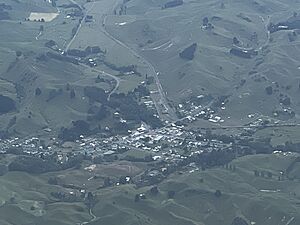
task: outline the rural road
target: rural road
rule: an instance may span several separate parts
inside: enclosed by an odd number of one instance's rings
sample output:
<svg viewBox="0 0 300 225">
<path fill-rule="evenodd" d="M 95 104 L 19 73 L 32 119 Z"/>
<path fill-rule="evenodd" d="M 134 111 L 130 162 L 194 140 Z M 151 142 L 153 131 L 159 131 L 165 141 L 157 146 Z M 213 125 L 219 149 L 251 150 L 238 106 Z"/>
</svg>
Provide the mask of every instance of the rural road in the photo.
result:
<svg viewBox="0 0 300 225">
<path fill-rule="evenodd" d="M 90 11 L 93 9 L 95 2 L 92 2 L 90 8 L 84 14 L 84 16 L 80 22 L 78 26 L 75 34 L 71 40 L 70 40 L 65 49 L 65 52 L 67 52 L 77 37 L 81 29 L 82 25 L 82 24 Z M 119 87 L 121 79 L 118 77 L 101 70 L 99 70 L 95 68 L 92 69 L 92 70 L 99 73 L 104 75 L 110 77 L 116 81 L 116 85 L 115 86 L 109 94 L 107 100 L 110 100 L 111 95 L 116 92 Z M 71 2 L 79 7 L 83 10 L 85 9 L 75 1 L 74 0 L 70 0 L 70 2 Z M 90 69 L 90 67 L 85 64 L 80 64 L 83 66 Z"/>
<path fill-rule="evenodd" d="M 84 11 L 84 15 L 83 17 L 79 23 L 78 27 L 73 37 L 67 45 L 65 49 L 65 53 L 66 52 L 68 51 L 70 47 L 73 43 L 80 31 L 83 23 L 85 20 L 90 10 L 92 10 L 95 3 L 96 2 L 92 2 L 92 6 L 85 12 Z M 69 1 L 71 2 L 79 7 L 80 7 L 80 8 L 83 12 L 84 10 L 81 5 L 79 5 L 76 1 L 72 0 Z"/>
<path fill-rule="evenodd" d="M 113 13 L 114 9 L 124 1 L 116 0 L 115 1 L 111 9 L 107 9 L 106 12 L 98 12 L 102 14 L 102 19 L 103 17 L 102 25 L 100 29 L 106 36 L 117 44 L 128 50 L 132 54 L 143 64 L 149 69 L 148 74 L 149 75 L 154 77 L 157 89 L 157 93 L 153 93 L 152 96 L 153 101 L 159 115 L 161 119 L 162 118 L 169 121 L 173 121 L 177 120 L 177 116 L 175 111 L 169 104 L 161 83 L 158 77 L 158 74 L 153 65 L 143 57 L 136 52 L 136 51 L 129 47 L 124 43 L 116 38 L 112 35 L 106 30 L 106 24 L 107 16 Z M 88 10 L 85 12 L 83 17 L 79 24 L 75 34 L 66 47 L 64 51 L 68 51 L 70 47 L 73 43 L 78 35 L 81 29 L 83 23 L 85 19 L 89 12 L 93 9 L 96 4 L 102 2 L 92 2 L 90 7 L 88 5 Z M 111 95 L 116 92 L 119 86 L 120 82 L 119 78 L 111 74 L 106 73 L 102 71 L 94 69 L 94 70 L 111 77 L 116 81 L 116 85 L 109 95 L 107 100 L 109 100 Z M 69 0 L 74 4 L 78 5 L 83 11 L 85 9 L 74 0 Z"/>
<path fill-rule="evenodd" d="M 136 52 L 136 51 L 128 46 L 123 42 L 116 38 L 112 35 L 106 30 L 106 22 L 108 14 L 104 14 L 102 25 L 101 29 L 105 35 L 115 42 L 121 46 L 125 48 L 141 61 L 141 62 L 149 68 L 149 75 L 151 75 L 154 77 L 157 88 L 158 93 L 160 98 L 156 99 L 154 95 L 152 98 L 155 104 L 155 106 L 160 116 L 160 118 L 164 118 L 169 121 L 173 121 L 177 120 L 177 116 L 175 110 L 171 107 L 169 106 L 167 98 L 162 86 L 162 85 L 158 77 L 158 74 L 153 65 L 142 56 Z M 117 0 L 115 6 L 122 2 L 122 1 Z M 111 12 L 113 12 L 114 8 L 113 9 L 112 7 Z"/>
<path fill-rule="evenodd" d="M 90 210 L 89 208 L 89 215 L 92 217 L 90 221 L 88 221 L 80 223 L 80 225 L 85 225 L 95 221 L 97 218 L 93 213 L 91 208 Z"/>
<path fill-rule="evenodd" d="M 268 31 L 268 27 L 269 25 L 271 20 L 271 16 L 267 16 L 267 20 L 261 16 L 260 17 L 260 18 L 262 22 L 264 25 L 266 33 L 266 36 L 267 38 L 264 44 L 261 44 L 263 45 L 259 47 L 258 50 L 261 50 L 269 44 L 270 40 L 270 34 L 271 36 L 269 29 Z"/>
<path fill-rule="evenodd" d="M 121 79 L 118 77 L 108 73 L 104 71 L 93 68 L 92 71 L 95 71 L 106 76 L 110 77 L 116 81 L 116 85 L 115 86 L 112 90 L 108 96 L 107 100 L 109 101 L 112 94 L 116 92 L 119 87 Z M 88 65 L 87 67 L 89 67 Z"/>
</svg>

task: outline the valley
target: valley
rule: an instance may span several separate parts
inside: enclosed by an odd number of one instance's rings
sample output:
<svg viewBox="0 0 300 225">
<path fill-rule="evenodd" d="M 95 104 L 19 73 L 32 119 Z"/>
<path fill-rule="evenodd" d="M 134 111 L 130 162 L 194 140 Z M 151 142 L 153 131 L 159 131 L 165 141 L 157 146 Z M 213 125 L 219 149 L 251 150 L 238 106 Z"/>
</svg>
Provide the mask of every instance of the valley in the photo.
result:
<svg viewBox="0 0 300 225">
<path fill-rule="evenodd" d="M 300 32 L 299 2 L 292 0 L 232 0 L 48 0 L 0 0 L 0 225 L 31 225 L 36 224 L 55 225 L 114 224 L 147 225 L 173 224 L 208 225 L 296 225 L 300 222 L 299 205 L 300 102 L 298 96 L 300 92 L 299 36 Z"/>
</svg>

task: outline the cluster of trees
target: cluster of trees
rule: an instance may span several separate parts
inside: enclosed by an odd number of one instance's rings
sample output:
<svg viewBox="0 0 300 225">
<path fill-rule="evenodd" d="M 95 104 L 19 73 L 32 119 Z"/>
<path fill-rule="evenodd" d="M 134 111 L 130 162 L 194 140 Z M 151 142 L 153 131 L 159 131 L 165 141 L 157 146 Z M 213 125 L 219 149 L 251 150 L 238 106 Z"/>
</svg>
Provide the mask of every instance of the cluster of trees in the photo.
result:
<svg viewBox="0 0 300 225">
<path fill-rule="evenodd" d="M 271 86 L 267 86 L 265 89 L 265 90 L 268 95 L 272 95 L 273 93 L 273 87 Z"/>
<path fill-rule="evenodd" d="M 37 19 L 32 20 L 35 22 L 43 22 L 44 24 L 45 20 L 46 19 L 42 18 L 40 19 L 37 20 Z M 30 19 L 29 18 L 25 18 L 25 21 L 30 21 Z"/>
<path fill-rule="evenodd" d="M 126 15 L 127 13 L 127 6 L 124 4 L 126 3 L 125 0 L 118 11 L 117 10 L 116 8 L 114 11 L 114 15 L 118 15 L 116 14 L 121 15 Z"/>
<path fill-rule="evenodd" d="M 271 179 L 273 177 L 273 173 L 269 171 L 262 171 L 254 170 L 254 175 L 257 177 L 261 176 L 262 177 L 266 177 Z"/>
<path fill-rule="evenodd" d="M 244 218 L 240 217 L 235 217 L 231 224 L 232 225 L 250 225 L 248 223 Z"/>
<path fill-rule="evenodd" d="M 80 196 L 74 194 L 70 194 L 68 191 L 67 193 L 58 191 L 56 192 L 51 192 L 50 195 L 54 198 L 64 202 L 73 202 L 80 201 L 82 200 Z"/>
<path fill-rule="evenodd" d="M 193 43 L 193 44 L 186 48 L 181 52 L 180 51 L 179 56 L 183 59 L 189 60 L 193 60 L 195 56 L 195 54 L 197 47 L 197 43 Z"/>
<path fill-rule="evenodd" d="M 288 34 L 288 38 L 290 42 L 296 41 L 298 34 L 297 36 L 297 32 L 293 31 L 289 33 Z"/>
<path fill-rule="evenodd" d="M 280 103 L 281 103 L 286 106 L 290 106 L 291 105 L 291 101 L 290 97 L 286 96 L 284 96 L 280 98 Z"/>
<path fill-rule="evenodd" d="M 258 54 L 256 51 L 250 50 L 246 50 L 234 47 L 232 49 L 231 47 L 230 54 L 243 58 L 249 59 Z"/>
<path fill-rule="evenodd" d="M 293 17 L 284 22 L 280 22 L 277 24 L 270 23 L 268 27 L 268 30 L 272 33 L 282 30 L 295 30 L 300 29 L 300 20 L 298 16 L 293 16 Z"/>
<path fill-rule="evenodd" d="M 191 163 L 195 163 L 200 166 L 201 166 L 202 170 L 206 170 L 204 169 L 209 168 L 217 166 L 223 166 L 229 163 L 234 159 L 236 158 L 236 154 L 235 150 L 230 148 L 225 148 L 227 149 L 209 151 L 201 153 L 202 154 L 195 154 L 191 156 L 190 156 L 185 159 L 167 167 L 167 170 L 163 173 L 166 175 L 170 174 L 174 172 L 179 168 L 189 165 Z"/>
<path fill-rule="evenodd" d="M 238 38 L 236 37 L 234 37 L 233 40 L 233 44 L 238 45 L 240 44 L 240 42 Z"/>
<path fill-rule="evenodd" d="M 53 89 L 49 91 L 48 98 L 47 97 L 46 102 L 49 102 L 56 97 L 61 95 L 63 94 L 63 90 L 61 88 L 59 89 Z M 39 93 L 38 88 L 36 91 L 36 95 L 37 94 Z"/>
<path fill-rule="evenodd" d="M 74 155 L 70 155 L 67 160 L 62 162 L 58 162 L 57 159 L 56 155 L 54 154 L 48 157 L 44 157 L 41 155 L 32 156 L 30 155 L 26 155 L 24 152 L 23 155 L 19 155 L 14 158 L 8 166 L 8 170 L 11 171 L 21 171 L 33 174 L 38 174 L 56 171 L 69 169 L 70 168 L 79 168 L 85 157 L 83 154 Z M 53 180 L 49 182 L 54 182 Z"/>
<path fill-rule="evenodd" d="M 149 95 L 148 89 L 144 86 L 139 86 L 131 92 L 127 94 L 122 93 L 120 94 L 112 94 L 108 102 L 108 94 L 104 89 L 92 86 L 88 86 L 84 88 L 84 94 L 89 100 L 91 105 L 88 111 L 87 121 L 77 121 L 73 122 L 69 128 L 63 127 L 60 132 L 59 137 L 64 140 L 76 140 L 81 134 L 86 135 L 97 132 L 101 132 L 101 124 L 98 124 L 98 128 L 91 129 L 90 124 L 95 122 L 99 122 L 107 118 L 111 117 L 112 112 L 120 112 L 120 118 L 125 119 L 125 122 L 111 120 L 113 127 L 109 130 L 113 133 L 127 133 L 129 129 L 132 129 L 136 124 L 140 124 L 142 121 L 148 124 L 154 128 L 161 127 L 162 123 L 158 118 L 154 116 L 154 113 L 147 108 L 144 104 L 139 104 L 138 99 L 143 96 Z M 75 97 L 75 91 L 69 87 L 70 91 L 70 98 Z M 39 94 L 39 90 L 37 90 L 37 94 Z M 102 103 L 100 107 L 98 103 Z"/>
<path fill-rule="evenodd" d="M 128 95 L 120 94 L 115 94 L 111 95 L 110 102 L 109 100 L 108 104 L 110 107 L 115 109 L 119 109 L 121 115 L 123 119 L 134 121 L 135 123 L 139 123 L 143 121 L 155 128 L 162 126 L 162 123 L 158 118 L 154 117 L 153 113 L 149 111 L 145 105 L 139 105 L 135 99 L 135 94 L 131 92 L 132 93 L 126 94 Z"/>
<path fill-rule="evenodd" d="M 47 100 L 45 101 L 48 102 L 50 101 L 58 96 L 62 95 L 63 93 L 63 89 L 61 88 L 57 89 L 53 89 L 49 91 Z M 75 98 L 76 96 L 75 90 L 76 89 L 72 88 L 68 83 L 67 86 L 66 90 L 70 92 L 70 94 L 69 94 L 71 99 Z M 39 96 L 43 93 L 40 87 L 37 87 L 35 90 L 35 96 Z"/>
<path fill-rule="evenodd" d="M 85 204 L 88 208 L 89 209 L 93 208 L 97 202 L 97 199 L 95 195 L 91 192 L 87 192 L 87 193 L 84 199 Z"/>
<path fill-rule="evenodd" d="M 46 55 L 49 58 L 55 59 L 60 61 L 72 63 L 78 65 L 79 63 L 80 62 L 76 59 L 72 57 L 70 57 L 63 55 L 51 52 L 47 52 Z"/>
<path fill-rule="evenodd" d="M 52 40 L 50 40 L 45 43 L 45 47 L 52 48 L 58 44 L 54 41 Z"/>
<path fill-rule="evenodd" d="M 59 133 L 58 137 L 63 140 L 66 141 L 73 141 L 79 138 L 80 135 L 87 135 L 91 134 L 90 125 L 89 123 L 83 120 L 76 120 L 78 121 L 73 121 L 71 127 L 68 128 L 62 127 Z"/>
<path fill-rule="evenodd" d="M 153 160 L 152 156 L 150 155 L 146 155 L 146 156 L 142 158 L 140 157 L 136 157 L 127 155 L 127 156 L 124 157 L 124 160 L 134 162 L 152 162 Z"/>
<path fill-rule="evenodd" d="M 8 169 L 7 165 L 3 164 L 0 164 L 0 176 L 1 176 L 5 175 L 8 171 Z"/>
<path fill-rule="evenodd" d="M 52 0 L 51 3 L 53 7 L 56 7 L 57 4 L 56 3 L 57 0 Z"/>
<path fill-rule="evenodd" d="M 150 92 L 145 85 L 139 85 L 139 86 L 135 88 L 133 92 L 138 94 L 139 99 L 140 98 L 145 96 L 149 96 L 150 94 Z"/>
<path fill-rule="evenodd" d="M 104 89 L 92 86 L 88 86 L 84 88 L 84 95 L 89 98 L 90 102 L 99 102 L 105 104 L 107 103 L 108 94 L 106 93 Z"/>
<path fill-rule="evenodd" d="M 88 117 L 88 121 L 100 121 L 106 118 L 110 115 L 110 111 L 108 109 L 105 105 L 103 105 L 99 107 L 98 106 L 94 106 L 90 107 L 90 109 L 88 111 L 89 116 Z"/>
<path fill-rule="evenodd" d="M 173 0 L 171 1 L 170 1 L 166 3 L 163 5 L 162 9 L 170 8 L 178 6 L 183 5 L 183 0 Z"/>
<path fill-rule="evenodd" d="M 207 104 L 213 100 L 214 98 L 211 94 L 207 94 L 209 95 L 195 96 L 196 95 L 191 96 L 189 100 L 196 105 L 200 105 Z"/>
<path fill-rule="evenodd" d="M 236 170 L 236 165 L 226 164 L 224 167 L 224 168 L 233 172 L 237 171 Z"/>
<path fill-rule="evenodd" d="M 277 146 L 277 149 L 280 149 L 286 152 L 290 151 L 291 152 L 300 152 L 300 143 L 298 142 L 294 143 L 290 141 L 286 141 L 284 145 Z"/>
<path fill-rule="evenodd" d="M 113 70 L 118 71 L 121 73 L 135 72 L 133 73 L 137 74 L 141 74 L 137 71 L 137 66 L 132 64 L 133 65 L 123 66 L 118 66 L 114 64 L 104 61 L 103 63 L 107 66 Z"/>
<path fill-rule="evenodd" d="M 4 3 L 0 3 L 0 10 L 12 10 L 12 7 L 11 6 Z"/>
<path fill-rule="evenodd" d="M 238 141 L 238 143 L 239 145 L 248 147 L 251 150 L 257 154 L 269 154 L 273 152 L 273 147 L 271 144 L 271 138 L 261 138 L 257 139 L 251 138 L 244 138 Z"/>
<path fill-rule="evenodd" d="M 48 160 L 44 160 L 40 158 L 31 156 L 26 156 L 22 155 L 24 156 L 17 156 L 8 166 L 9 171 L 21 171 L 36 174 L 60 170 L 57 164 L 52 161 Z"/>
<path fill-rule="evenodd" d="M 16 109 L 16 105 L 14 100 L 9 97 L 1 95 L 0 96 L 0 115 L 3 114 L 13 111 Z"/>
<path fill-rule="evenodd" d="M 79 10 L 81 10 L 81 8 L 76 4 L 70 3 L 68 4 L 63 4 L 59 6 L 62 8 L 68 9 L 71 8 L 75 8 Z"/>
<path fill-rule="evenodd" d="M 102 51 L 99 46 L 88 46 L 85 50 L 75 49 L 71 49 L 67 51 L 67 54 L 70 56 L 72 56 L 84 58 L 92 54 L 105 53 L 105 51 Z"/>
<path fill-rule="evenodd" d="M 205 28 L 207 30 L 211 30 L 215 27 L 211 24 L 213 23 L 210 23 L 208 17 L 204 17 L 202 21 L 202 25 L 204 29 Z"/>
<path fill-rule="evenodd" d="M 4 10 L 12 10 L 12 7 L 11 6 L 4 3 L 0 3 L 0 20 L 9 20 L 10 18 L 9 13 L 6 11 Z"/>
<path fill-rule="evenodd" d="M 83 15 L 83 14 L 82 10 L 77 8 L 78 9 L 76 9 L 69 13 L 70 16 L 73 17 L 81 17 L 79 21 L 80 22 L 81 22 Z"/>
<path fill-rule="evenodd" d="M 214 109 L 219 108 L 223 106 L 223 102 L 225 105 L 228 101 L 228 97 L 229 99 L 230 95 L 220 95 L 222 96 L 217 96 L 219 97 L 215 98 L 212 104 L 212 108 Z"/>
<path fill-rule="evenodd" d="M 236 16 L 250 23 L 253 21 L 249 18 L 249 17 L 242 13 L 240 13 Z"/>
</svg>

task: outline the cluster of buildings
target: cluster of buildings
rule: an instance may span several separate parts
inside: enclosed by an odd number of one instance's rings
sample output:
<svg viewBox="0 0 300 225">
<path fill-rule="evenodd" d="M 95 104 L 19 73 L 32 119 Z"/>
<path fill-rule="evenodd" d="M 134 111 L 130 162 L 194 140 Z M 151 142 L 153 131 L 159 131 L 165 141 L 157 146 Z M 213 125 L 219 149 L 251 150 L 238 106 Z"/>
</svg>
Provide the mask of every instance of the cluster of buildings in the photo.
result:
<svg viewBox="0 0 300 225">
<path fill-rule="evenodd" d="M 181 120 L 188 122 L 192 122 L 196 120 L 197 118 L 206 120 L 212 123 L 223 123 L 224 119 L 215 112 L 210 106 L 211 103 L 205 106 L 196 104 L 193 102 L 188 101 L 186 104 L 179 104 L 178 107 L 178 111 L 181 115 L 184 118 Z M 224 109 L 225 109 L 225 104 L 224 102 L 220 104 L 223 105 L 219 108 Z M 200 98 L 202 97 L 201 95 L 196 98 Z"/>
<path fill-rule="evenodd" d="M 153 129 L 143 123 L 135 130 L 129 131 L 128 135 L 120 135 L 104 138 L 100 138 L 96 136 L 86 137 L 81 135 L 79 139 L 73 142 L 66 142 L 62 144 L 58 142 L 55 138 L 51 138 L 47 143 L 43 140 L 36 137 L 32 137 L 27 139 L 11 138 L 13 139 L 0 140 L 0 153 L 14 152 L 20 150 L 29 155 L 33 155 L 40 156 L 41 152 L 43 156 L 52 155 L 55 151 L 59 159 L 65 160 L 65 155 L 83 153 L 94 157 L 99 156 L 111 156 L 117 154 L 121 154 L 129 150 L 143 151 L 150 154 L 153 161 L 157 161 L 162 160 L 166 162 L 174 162 L 178 160 L 184 159 L 194 154 L 198 154 L 205 150 L 206 151 L 211 151 L 215 149 L 219 149 L 226 146 L 220 141 L 216 140 L 207 140 L 203 134 L 186 130 L 184 126 L 171 123 L 159 129 Z"/>
</svg>

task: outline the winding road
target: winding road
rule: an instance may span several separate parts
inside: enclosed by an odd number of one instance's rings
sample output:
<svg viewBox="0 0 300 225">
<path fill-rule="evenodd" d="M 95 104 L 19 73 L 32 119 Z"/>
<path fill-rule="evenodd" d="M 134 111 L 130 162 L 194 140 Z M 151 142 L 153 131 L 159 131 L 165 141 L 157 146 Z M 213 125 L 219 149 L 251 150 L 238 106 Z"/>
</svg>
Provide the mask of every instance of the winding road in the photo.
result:
<svg viewBox="0 0 300 225">
<path fill-rule="evenodd" d="M 66 53 L 69 50 L 70 46 L 71 46 L 78 35 L 82 26 L 82 24 L 85 20 L 89 12 L 93 7 L 95 3 L 96 2 L 92 2 L 92 7 L 90 7 L 90 9 L 85 12 L 84 12 L 84 16 L 83 17 L 79 23 L 79 24 L 75 33 L 73 37 L 70 41 L 66 46 L 65 51 Z M 76 5 L 83 11 L 85 11 L 84 10 L 82 6 L 77 3 L 76 1 L 72 0 L 69 1 Z"/>
<path fill-rule="evenodd" d="M 175 110 L 171 107 L 169 106 L 167 98 L 162 86 L 162 85 L 158 77 L 158 73 L 155 69 L 153 65 L 142 56 L 135 51 L 135 50 L 131 48 L 121 41 L 110 34 L 106 29 L 106 22 L 108 14 L 105 14 L 103 18 L 102 24 L 102 28 L 101 29 L 105 35 L 115 42 L 121 46 L 126 49 L 138 59 L 146 66 L 147 66 L 149 70 L 148 74 L 153 76 L 154 77 L 159 97 L 157 100 L 155 96 L 154 97 L 152 93 L 152 98 L 153 100 L 158 113 L 159 113 L 160 117 L 165 119 L 169 121 L 173 121 L 177 120 L 177 116 Z M 116 1 L 117 5 L 121 1 Z M 110 11 L 113 12 L 114 8 Z"/>
<path fill-rule="evenodd" d="M 265 27 L 266 35 L 267 38 L 264 44 L 261 44 L 263 45 L 259 47 L 258 50 L 262 50 L 265 47 L 270 43 L 270 36 L 271 34 L 269 30 L 268 31 L 268 27 L 269 25 L 271 20 L 271 16 L 267 16 L 267 20 L 261 16 L 260 17 L 260 18 Z"/>
<path fill-rule="evenodd" d="M 148 75 L 153 76 L 155 80 L 155 82 L 157 89 L 157 93 L 152 93 L 151 96 L 153 100 L 154 104 L 161 119 L 172 121 L 177 121 L 177 116 L 175 111 L 169 104 L 161 83 L 158 77 L 158 73 L 155 69 L 153 65 L 142 56 L 133 49 L 126 45 L 126 44 L 109 33 L 106 28 L 106 22 L 108 14 L 113 14 L 114 9 L 124 2 L 120 0 L 116 0 L 111 9 L 109 9 L 104 13 L 102 13 L 102 26 L 100 26 L 100 30 L 111 40 L 122 47 L 126 49 L 140 61 L 144 65 L 148 68 Z M 83 23 L 85 19 L 89 12 L 93 9 L 96 4 L 102 2 L 92 2 L 88 10 L 84 13 L 84 17 L 80 22 L 77 29 L 75 34 L 66 47 L 64 51 L 68 51 L 70 47 L 73 43 L 78 35 L 81 29 Z M 116 85 L 114 89 L 109 93 L 108 100 L 109 100 L 111 95 L 116 92 L 118 88 L 120 83 L 120 79 L 114 75 L 95 69 L 94 70 L 108 76 L 112 78 L 116 81 Z M 74 4 L 78 5 L 83 11 L 85 9 L 74 0 L 69 0 Z"/>
<path fill-rule="evenodd" d="M 95 2 L 90 3 L 92 4 L 86 12 L 84 12 L 84 15 L 80 22 L 74 35 L 67 45 L 66 44 L 65 52 L 67 52 L 70 48 L 73 43 L 77 37 L 81 29 L 83 23 L 89 12 L 93 9 Z M 112 94 L 116 92 L 119 87 L 121 79 L 118 77 L 114 75 L 108 73 L 102 70 L 99 70 L 95 68 L 93 68 L 92 71 L 94 71 L 106 76 L 110 77 L 116 81 L 116 85 L 115 86 L 111 91 L 108 96 L 107 100 L 109 101 Z M 74 0 L 70 0 L 70 2 L 76 5 L 82 10 L 84 10 L 84 8 L 75 1 Z M 82 66 L 90 69 L 90 66 L 89 66 L 85 64 L 81 64 Z"/>
<path fill-rule="evenodd" d="M 93 214 L 92 209 L 89 209 L 89 215 L 92 217 L 91 220 L 84 222 L 78 224 L 80 225 L 85 225 L 95 221 L 98 217 Z"/>
</svg>

